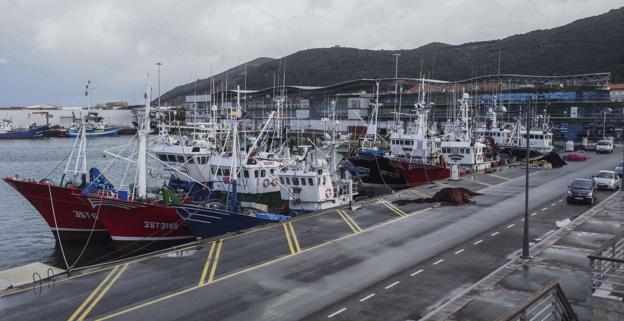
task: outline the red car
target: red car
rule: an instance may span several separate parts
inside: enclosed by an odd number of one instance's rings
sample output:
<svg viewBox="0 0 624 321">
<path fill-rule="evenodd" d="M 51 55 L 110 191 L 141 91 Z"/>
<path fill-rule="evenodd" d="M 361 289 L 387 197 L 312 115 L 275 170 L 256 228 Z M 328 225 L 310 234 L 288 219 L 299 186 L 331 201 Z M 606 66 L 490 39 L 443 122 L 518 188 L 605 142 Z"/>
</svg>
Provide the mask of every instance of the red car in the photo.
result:
<svg viewBox="0 0 624 321">
<path fill-rule="evenodd" d="M 573 152 L 568 152 L 563 155 L 563 158 L 568 161 L 585 161 L 589 159 L 589 156 L 585 153 L 581 151 L 577 151 Z"/>
</svg>

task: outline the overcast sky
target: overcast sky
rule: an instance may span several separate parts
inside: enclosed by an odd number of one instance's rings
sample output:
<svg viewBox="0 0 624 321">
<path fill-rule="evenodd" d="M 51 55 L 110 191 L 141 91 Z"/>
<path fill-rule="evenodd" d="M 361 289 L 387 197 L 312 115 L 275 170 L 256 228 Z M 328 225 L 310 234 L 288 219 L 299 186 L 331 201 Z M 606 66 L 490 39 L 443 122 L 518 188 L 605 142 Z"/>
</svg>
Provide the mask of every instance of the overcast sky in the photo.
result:
<svg viewBox="0 0 624 321">
<path fill-rule="evenodd" d="M 559 26 L 580 18 L 600 14 L 623 5 L 621 0 L 395 0 L 366 1 L 362 0 L 286 0 L 267 1 L 245 0 L 212 1 L 200 0 L 171 1 L 145 0 L 118 1 L 108 0 L 66 0 L 34 1 L 0 0 L 0 106 L 44 104 L 71 106 L 87 105 L 82 89 L 89 78 L 94 85 L 93 98 L 96 103 L 121 99 L 141 104 L 148 71 L 157 94 L 157 75 L 155 63 L 162 62 L 161 77 L 162 94 L 178 84 L 209 76 L 212 69 L 216 73 L 261 56 L 278 58 L 303 49 L 336 45 L 374 49 L 410 49 L 435 41 L 452 44 L 501 38 L 518 33 Z"/>
</svg>

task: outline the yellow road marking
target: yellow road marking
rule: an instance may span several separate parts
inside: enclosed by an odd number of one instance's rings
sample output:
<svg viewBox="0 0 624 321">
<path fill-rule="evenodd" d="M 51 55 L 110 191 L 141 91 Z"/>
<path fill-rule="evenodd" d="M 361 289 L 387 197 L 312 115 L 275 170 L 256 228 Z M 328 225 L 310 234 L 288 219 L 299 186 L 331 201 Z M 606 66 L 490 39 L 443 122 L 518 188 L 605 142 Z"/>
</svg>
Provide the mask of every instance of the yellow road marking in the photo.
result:
<svg viewBox="0 0 624 321">
<path fill-rule="evenodd" d="M 422 197 L 428 198 L 430 196 L 426 194 L 425 193 L 420 191 L 416 189 L 412 189 L 411 191 L 415 194 Z"/>
<path fill-rule="evenodd" d="M 205 284 L 201 286 L 195 286 L 185 289 L 151 300 L 145 302 L 135 306 L 133 306 L 98 319 L 95 321 L 102 321 L 111 319 L 119 316 L 166 300 L 195 290 L 206 286 L 209 284 Z M 239 275 L 245 273 L 282 261 L 290 257 L 291 256 L 282 256 L 232 273 L 224 276 L 215 281 L 216 282 L 225 280 Z M 314 250 L 354 236 L 356 234 L 348 234 L 341 237 L 303 249 L 302 252 L 306 252 Z M 395 222 L 400 220 L 400 218 L 387 221 L 369 228 L 367 230 L 373 230 Z M 431 210 L 432 206 L 427 208 L 409 213 L 412 215 L 426 212 Z"/>
<path fill-rule="evenodd" d="M 347 213 L 341 210 L 338 210 L 336 211 L 347 224 L 352 230 L 355 233 L 361 232 L 361 228 L 351 219 Z"/>
<path fill-rule="evenodd" d="M 445 187 L 452 187 L 451 185 L 444 183 L 440 181 L 434 181 L 434 183 L 440 186 Z"/>
<path fill-rule="evenodd" d="M 502 179 L 506 181 L 510 181 L 511 179 L 500 175 L 494 174 L 486 174 L 496 178 Z"/>
<path fill-rule="evenodd" d="M 90 294 L 70 317 L 67 321 L 73 321 L 80 313 L 84 308 L 99 291 L 108 281 L 116 272 L 119 267 L 120 266 L 115 266 L 111 271 Z"/>
<path fill-rule="evenodd" d="M 391 204 L 391 203 L 384 199 L 383 198 L 381 203 L 389 209 L 395 212 L 397 215 L 402 216 L 406 216 L 407 214 L 403 211 L 397 207 Z"/>
<path fill-rule="evenodd" d="M 483 185 L 484 186 L 491 187 L 494 185 L 480 181 L 474 178 L 473 177 L 472 181 L 479 184 Z"/>
<path fill-rule="evenodd" d="M 283 226 L 286 237 L 291 254 L 292 255 L 294 255 L 296 253 L 291 240 L 289 233 L 289 229 L 287 225 L 287 223 L 283 223 Z"/>
<path fill-rule="evenodd" d="M 361 232 L 362 230 L 362 229 L 354 220 L 345 210 L 342 210 L 343 213 L 346 218 L 349 219 L 349 220 L 358 231 Z"/>
<path fill-rule="evenodd" d="M 295 246 L 297 253 L 301 252 L 301 249 L 299 244 L 298 239 L 294 230 L 294 228 L 292 222 L 288 222 L 289 227 L 290 229 L 292 240 Z"/>
<path fill-rule="evenodd" d="M 204 284 L 206 276 L 207 276 L 213 254 L 217 241 L 213 241 L 212 240 L 210 250 L 205 263 L 201 276 L 200 280 L 198 284 L 200 286 Z"/>
<path fill-rule="evenodd" d="M 208 283 L 210 283 L 214 281 L 214 278 L 216 270 L 218 263 L 219 258 L 223 243 L 223 241 L 222 239 L 218 241 L 218 243 L 215 255 L 210 274 L 208 281 Z"/>
<path fill-rule="evenodd" d="M 128 267 L 129 263 L 125 263 L 120 269 L 118 269 L 116 274 L 105 287 L 106 288 L 102 289 L 95 299 L 88 306 L 77 320 L 77 321 L 81 321 L 85 319 L 92 310 L 103 297 L 110 289 L 112 286 L 118 279 Z"/>
</svg>

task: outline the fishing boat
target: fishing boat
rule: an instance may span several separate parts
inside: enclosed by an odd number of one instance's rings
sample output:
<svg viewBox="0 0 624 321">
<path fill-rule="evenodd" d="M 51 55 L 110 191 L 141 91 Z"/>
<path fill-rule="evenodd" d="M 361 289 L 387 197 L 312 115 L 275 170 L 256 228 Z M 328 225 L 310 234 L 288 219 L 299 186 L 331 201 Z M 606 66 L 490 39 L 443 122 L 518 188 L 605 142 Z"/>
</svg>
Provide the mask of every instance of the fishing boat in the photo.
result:
<svg viewBox="0 0 624 321">
<path fill-rule="evenodd" d="M 20 179 L 18 175 L 3 178 L 10 185 L 32 204 L 46 222 L 58 242 L 69 241 L 110 240 L 109 236 L 98 217 L 97 212 L 90 204 L 82 202 L 76 195 L 80 195 L 83 188 L 97 177 L 91 175 L 87 180 L 86 140 L 86 133 L 82 125 L 79 130 L 80 134 L 75 140 L 63 173 L 57 184 L 47 176 L 41 180 L 27 179 Z"/>
<path fill-rule="evenodd" d="M 226 158 L 219 158 L 220 162 L 217 170 L 217 174 L 226 189 L 226 195 L 225 204 L 208 203 L 200 204 L 181 204 L 173 206 L 194 235 L 201 238 L 207 238 L 260 225 L 278 222 L 287 220 L 287 216 L 263 212 L 243 212 L 238 198 L 239 179 L 240 175 L 246 168 L 240 164 L 247 164 L 251 157 L 253 150 L 248 151 L 242 161 L 238 154 L 242 152 L 239 142 L 239 132 L 238 127 L 240 111 L 240 89 L 237 87 L 237 103 L 230 113 L 231 135 L 228 141 L 231 145 Z M 268 179 L 272 175 L 270 169 L 266 169 L 265 174 Z M 252 146 L 257 146 L 261 136 L 260 134 Z M 257 173 L 253 173 L 255 179 L 261 178 Z M 272 113 L 267 124 L 271 121 L 274 113 Z M 266 124 L 261 133 L 267 129 Z M 249 174 L 247 178 L 253 178 Z"/>
<path fill-rule="evenodd" d="M 376 120 L 379 104 L 377 97 L 372 116 L 372 123 L 367 131 L 367 137 L 357 155 L 347 159 L 356 167 L 362 167 L 368 169 L 368 175 L 361 177 L 364 183 L 380 184 L 397 188 L 421 185 L 434 180 L 444 179 L 450 177 L 450 171 L 446 166 L 446 162 L 441 156 L 438 140 L 434 137 L 434 133 L 429 129 L 428 119 L 430 104 L 425 103 L 423 82 L 421 101 L 415 104 L 415 114 L 406 116 L 414 117 L 413 121 L 407 123 L 405 127 L 399 126 L 390 134 L 389 152 L 383 151 L 378 144 L 379 140 L 376 133 Z"/>
<path fill-rule="evenodd" d="M 86 117 L 81 121 L 85 123 L 86 131 L 86 135 L 89 137 L 107 137 L 116 136 L 119 134 L 120 128 L 111 127 L 106 124 L 101 117 L 99 117 L 97 112 L 91 112 L 91 84 L 90 79 L 86 85 L 85 90 L 85 94 L 88 98 L 88 104 L 87 108 L 88 112 Z M 79 134 L 78 128 L 81 126 L 73 122 L 70 128 L 65 137 L 77 137 Z"/>
<path fill-rule="evenodd" d="M 312 149 L 311 146 L 300 146 L 302 153 L 299 157 L 295 157 L 287 163 L 278 173 L 280 185 L 282 186 L 281 195 L 283 200 L 288 201 L 289 213 L 292 215 L 350 205 L 353 201 L 356 194 L 349 170 L 345 166 L 340 166 L 337 151 L 342 142 L 337 139 L 337 127 L 339 123 L 335 119 L 335 104 L 333 101 L 330 121 L 332 125 L 332 129 L 324 146 Z"/>
<path fill-rule="evenodd" d="M 48 129 L 48 125 L 33 125 L 25 129 L 20 129 L 14 128 L 13 124 L 11 120 L 4 119 L 0 121 L 0 139 L 27 139 L 42 138 L 45 134 Z"/>
</svg>

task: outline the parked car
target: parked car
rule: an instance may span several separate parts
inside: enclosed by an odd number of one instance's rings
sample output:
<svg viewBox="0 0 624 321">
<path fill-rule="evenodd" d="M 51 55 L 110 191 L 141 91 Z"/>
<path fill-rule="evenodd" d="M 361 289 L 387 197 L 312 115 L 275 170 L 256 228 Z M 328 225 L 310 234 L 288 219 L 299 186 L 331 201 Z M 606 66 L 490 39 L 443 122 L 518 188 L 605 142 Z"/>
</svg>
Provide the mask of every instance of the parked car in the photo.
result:
<svg viewBox="0 0 624 321">
<path fill-rule="evenodd" d="M 595 193 L 595 189 L 596 185 L 592 179 L 575 179 L 569 187 L 568 185 L 567 200 L 568 203 L 577 202 L 582 202 L 590 204 L 594 203 L 596 199 Z"/>
<path fill-rule="evenodd" d="M 600 140 L 596 145 L 596 153 L 612 153 L 614 148 L 612 141 L 608 140 Z"/>
<path fill-rule="evenodd" d="M 614 171 L 606 170 L 602 170 L 597 173 L 593 178 L 597 189 L 608 189 L 606 190 L 616 191 L 619 187 L 621 183 L 620 177 Z"/>
<path fill-rule="evenodd" d="M 622 177 L 623 174 L 624 162 L 620 162 L 620 163 L 614 170 L 617 175 L 621 177 Z"/>
<path fill-rule="evenodd" d="M 569 161 L 585 161 L 589 159 L 589 155 L 585 152 L 581 151 L 577 151 L 573 152 L 568 152 L 563 155 L 563 159 Z"/>
</svg>

